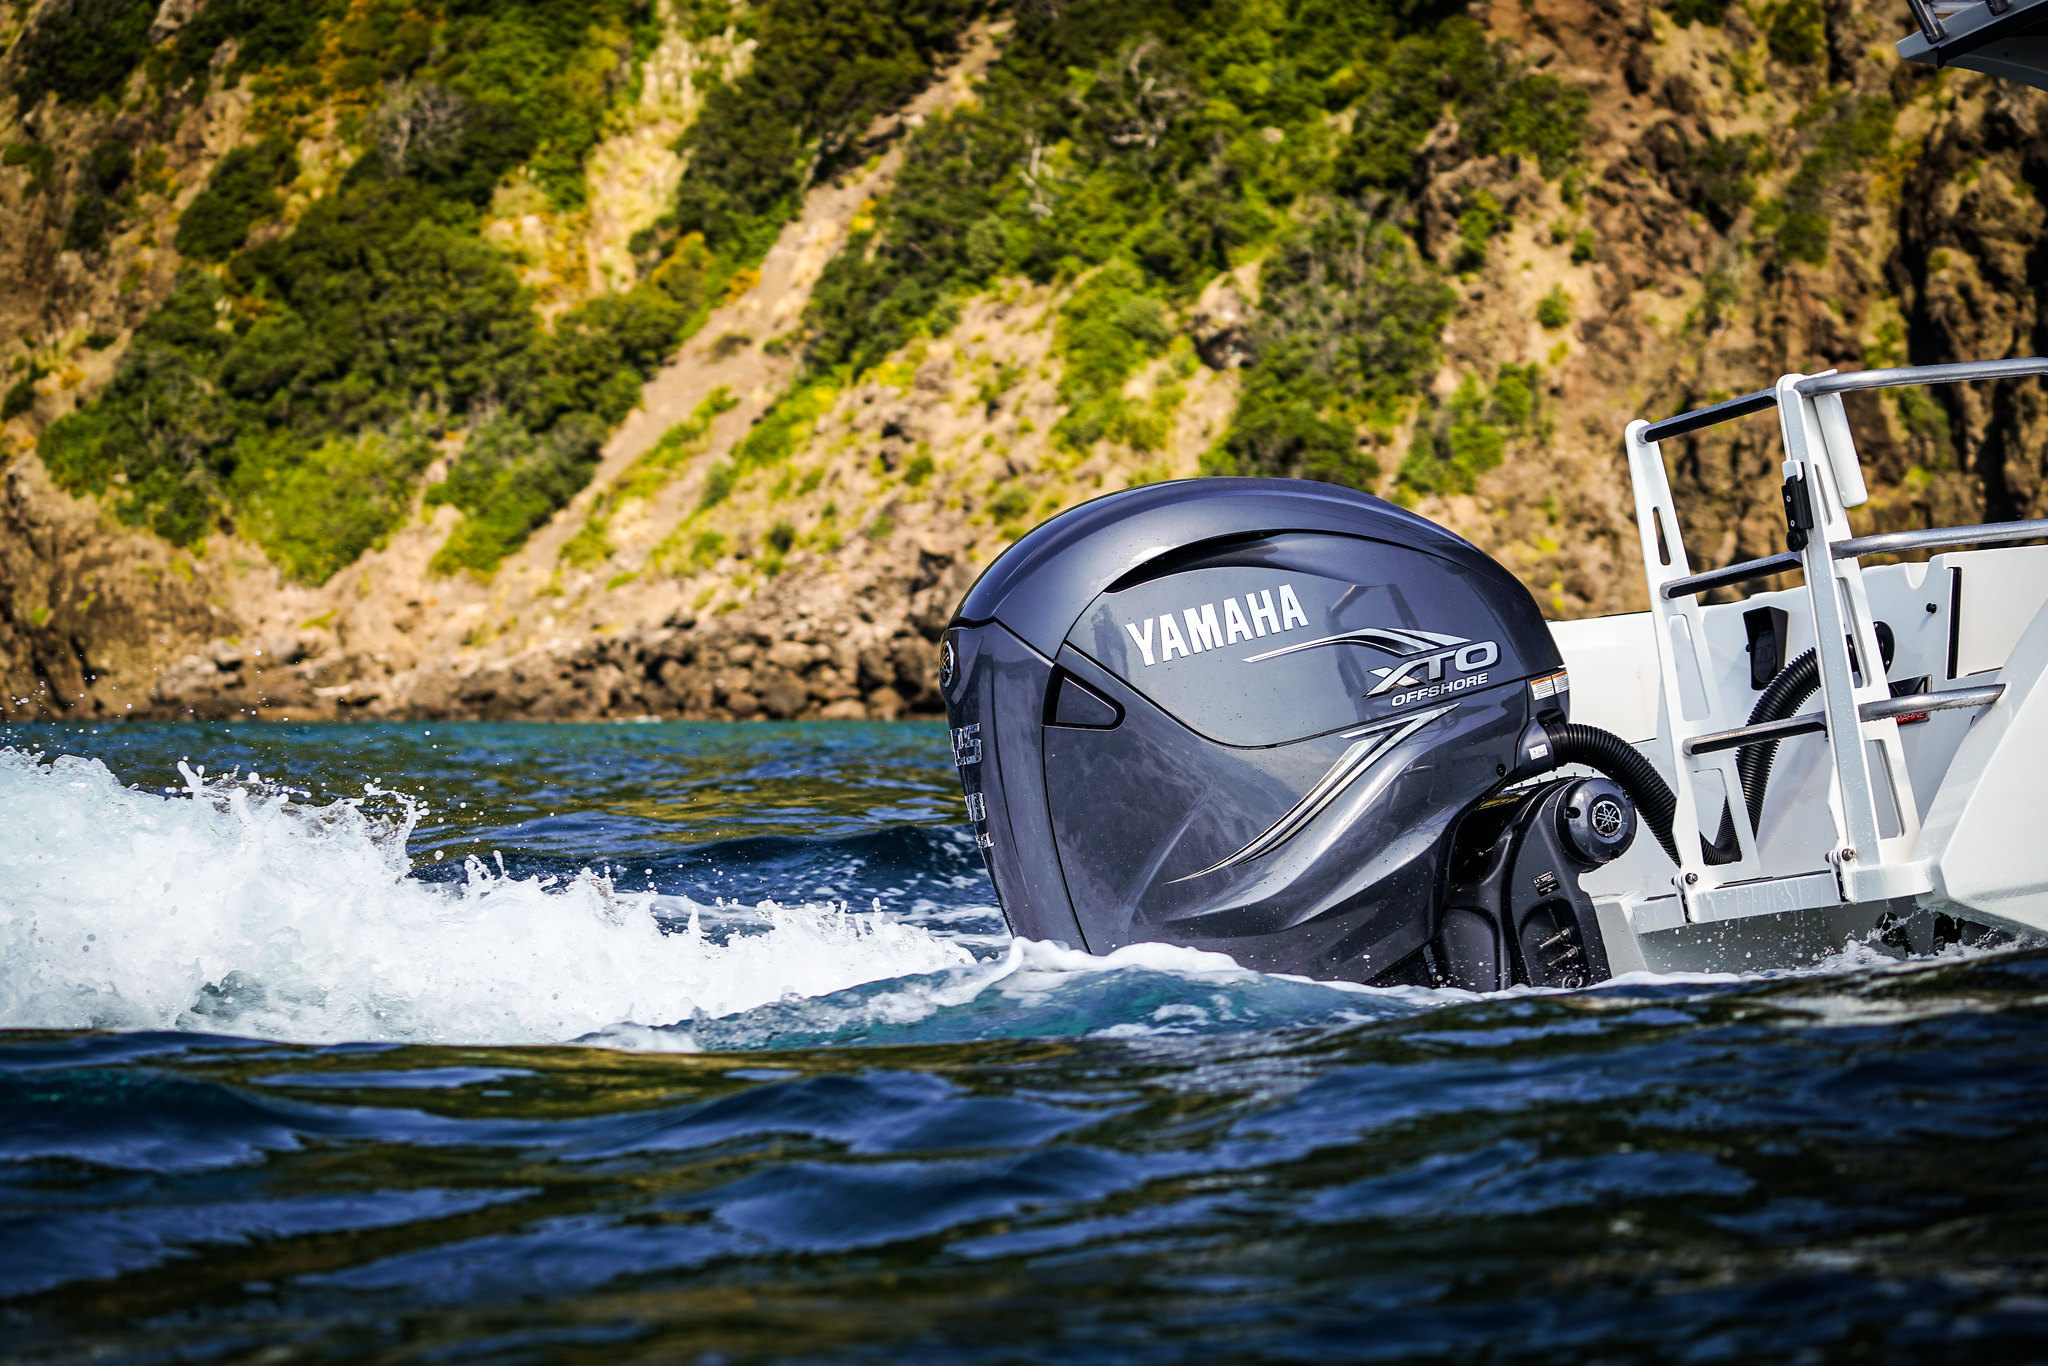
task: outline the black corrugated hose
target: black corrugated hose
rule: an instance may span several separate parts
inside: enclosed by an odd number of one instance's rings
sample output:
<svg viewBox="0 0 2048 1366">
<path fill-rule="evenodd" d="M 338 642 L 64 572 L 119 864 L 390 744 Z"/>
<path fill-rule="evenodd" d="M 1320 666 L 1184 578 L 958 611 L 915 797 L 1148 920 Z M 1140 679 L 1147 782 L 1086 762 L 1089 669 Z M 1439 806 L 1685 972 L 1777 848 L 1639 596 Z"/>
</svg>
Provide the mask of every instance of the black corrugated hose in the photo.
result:
<svg viewBox="0 0 2048 1366">
<path fill-rule="evenodd" d="M 1749 719 L 1751 725 L 1792 716 L 1818 688 L 1817 655 L 1809 648 L 1772 678 L 1755 705 Z M 1742 747 L 1738 754 L 1738 770 L 1753 830 L 1758 828 L 1770 775 L 1780 740 L 1772 740 Z"/>
<path fill-rule="evenodd" d="M 1672 831 L 1677 799 L 1653 765 L 1633 746 L 1612 733 L 1579 723 L 1547 726 L 1558 765 L 1577 763 L 1595 768 L 1619 784 L 1635 804 L 1640 815 L 1675 864 L 1679 861 Z M 1780 671 L 1766 687 L 1749 716 L 1750 725 L 1792 716 L 1818 688 L 1817 657 L 1809 649 Z M 1738 771 L 1752 828 L 1757 829 L 1779 740 L 1743 746 L 1738 755 Z M 1740 856 L 1731 809 L 1724 806 L 1721 828 L 1712 842 L 1701 836 L 1705 861 L 1711 864 L 1731 862 Z"/>
<path fill-rule="evenodd" d="M 1619 785 L 1635 805 L 1640 816 L 1675 863 L 1679 862 L 1671 829 L 1676 805 L 1674 794 L 1651 763 L 1628 742 L 1605 730 L 1577 723 L 1545 724 L 1557 764 L 1581 764 L 1597 769 Z"/>
</svg>

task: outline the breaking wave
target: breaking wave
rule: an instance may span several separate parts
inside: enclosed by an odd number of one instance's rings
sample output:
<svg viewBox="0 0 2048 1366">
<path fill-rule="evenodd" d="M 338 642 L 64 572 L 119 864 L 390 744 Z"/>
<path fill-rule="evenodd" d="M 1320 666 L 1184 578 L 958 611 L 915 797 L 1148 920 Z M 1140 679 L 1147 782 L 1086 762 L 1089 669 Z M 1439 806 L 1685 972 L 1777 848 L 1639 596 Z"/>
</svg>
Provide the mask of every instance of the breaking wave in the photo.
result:
<svg viewBox="0 0 2048 1366">
<path fill-rule="evenodd" d="M 181 764 L 182 790 L 155 792 L 123 786 L 99 760 L 0 750 L 0 808 L 14 813 L 0 861 L 0 1028 L 183 1029 L 315 1042 L 347 1039 L 495 1043 L 563 1041 L 627 1022 L 662 1024 L 730 1014 L 789 997 L 819 996 L 873 980 L 961 968 L 974 961 L 968 949 L 922 926 L 836 904 L 738 908 L 622 888 L 610 870 L 516 877 L 471 856 L 458 882 L 415 879 L 406 845 L 422 809 L 409 795 L 366 786 L 363 796 L 314 806 L 257 775 L 213 777 Z"/>
</svg>

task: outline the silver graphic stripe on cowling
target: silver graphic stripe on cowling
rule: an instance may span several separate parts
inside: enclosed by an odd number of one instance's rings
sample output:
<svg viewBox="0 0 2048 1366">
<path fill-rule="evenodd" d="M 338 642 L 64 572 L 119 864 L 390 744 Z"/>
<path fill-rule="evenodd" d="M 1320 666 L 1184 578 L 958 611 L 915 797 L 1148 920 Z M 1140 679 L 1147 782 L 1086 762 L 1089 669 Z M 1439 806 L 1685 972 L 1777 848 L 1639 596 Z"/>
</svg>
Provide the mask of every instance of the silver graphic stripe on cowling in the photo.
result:
<svg viewBox="0 0 2048 1366">
<path fill-rule="evenodd" d="M 1457 709 L 1454 703 L 1359 731 L 1348 732 L 1346 738 L 1359 737 L 1297 803 L 1269 828 L 1238 851 L 1200 871 L 1175 879 L 1173 883 L 1186 882 L 1266 855 L 1293 838 L 1384 755 L 1425 726 Z"/>
<path fill-rule="evenodd" d="M 1468 644 L 1467 638 L 1406 628 L 1369 627 L 1299 643 L 1245 658 L 1242 662 L 1253 663 L 1321 647 L 1344 644 L 1366 645 L 1399 656 L 1422 653 L 1433 649 Z"/>
</svg>

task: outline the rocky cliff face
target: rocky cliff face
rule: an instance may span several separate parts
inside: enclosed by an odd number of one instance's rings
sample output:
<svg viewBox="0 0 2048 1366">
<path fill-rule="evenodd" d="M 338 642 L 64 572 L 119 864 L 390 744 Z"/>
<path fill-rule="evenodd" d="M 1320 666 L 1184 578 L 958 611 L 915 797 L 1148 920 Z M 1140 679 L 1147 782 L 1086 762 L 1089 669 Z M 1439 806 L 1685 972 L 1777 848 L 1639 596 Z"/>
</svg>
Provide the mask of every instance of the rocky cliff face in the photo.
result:
<svg viewBox="0 0 2048 1366">
<path fill-rule="evenodd" d="M 965 587 L 1026 526 L 1098 492 L 1217 468 L 1250 371 L 1284 322 L 1257 255 L 1164 305 L 1162 338 L 1122 379 L 1118 401 L 1151 425 L 1072 438 L 1071 303 L 1098 273 L 996 279 L 875 367 L 825 381 L 792 344 L 828 261 L 868 231 L 920 126 L 985 98 L 1010 28 L 1000 16 L 975 30 L 915 100 L 873 131 L 873 155 L 809 194 L 751 278 L 740 278 L 611 436 L 589 483 L 487 577 L 432 567 L 461 514 L 415 494 L 404 525 L 320 586 L 292 584 L 249 542 L 217 532 L 192 553 L 120 525 L 96 500 L 60 493 L 39 468 L 34 433 L 110 373 L 112 358 L 82 345 L 91 329 L 120 333 L 169 288 L 168 250 L 140 247 L 111 290 L 69 251 L 19 258 L 0 306 L 25 355 L 76 355 L 75 368 L 38 380 L 32 410 L 15 414 L 0 533 L 0 716 L 888 717 L 937 711 L 934 643 Z M 1399 192 L 1361 196 L 1455 292 L 1427 376 L 1357 429 L 1374 487 L 1469 537 L 1508 564 L 1556 617 L 1641 609 L 1644 599 L 1620 437 L 1623 425 L 1765 386 L 1783 372 L 2038 353 L 2047 95 L 1972 75 L 1904 69 L 1889 49 L 1908 21 L 1892 4 L 1580 4 L 1530 0 L 1472 10 L 1521 63 L 1591 97 L 1568 170 L 1516 151 L 1477 155 L 1447 105 Z M 2037 384 L 1851 400 L 1874 498 L 1860 513 L 1874 529 L 2041 514 L 2048 412 Z M 1754 418 L 1667 447 L 1695 564 L 1769 553 L 1780 540 L 1774 426 Z M 637 220 L 598 209 L 582 226 L 555 224 L 550 271 L 601 292 Z M 234 141 L 234 105 L 223 94 L 181 124 L 194 156 Z M 1 178 L 7 213 L 50 248 L 54 209 Z M 592 164 L 628 162 L 630 129 Z"/>
</svg>

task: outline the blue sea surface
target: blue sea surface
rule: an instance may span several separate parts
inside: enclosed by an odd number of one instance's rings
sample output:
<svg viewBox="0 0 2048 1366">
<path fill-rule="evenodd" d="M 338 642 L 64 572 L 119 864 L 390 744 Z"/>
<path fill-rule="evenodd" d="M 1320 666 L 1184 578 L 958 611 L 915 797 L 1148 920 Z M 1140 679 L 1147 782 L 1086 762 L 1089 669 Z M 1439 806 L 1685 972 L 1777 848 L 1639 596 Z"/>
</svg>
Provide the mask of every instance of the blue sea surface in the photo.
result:
<svg viewBox="0 0 2048 1366">
<path fill-rule="evenodd" d="M 2048 954 L 2019 947 L 1903 961 L 1855 944 L 1808 970 L 1742 977 L 1630 978 L 1579 993 L 1383 991 L 1256 974 L 1217 956 L 1148 945 L 1105 957 L 1008 939 L 962 817 L 943 727 L 923 724 L 254 726 L 0 727 L 0 1359 L 9 1362 L 1175 1362 L 1179 1361 L 1992 1362 L 2048 1359 Z"/>
</svg>

